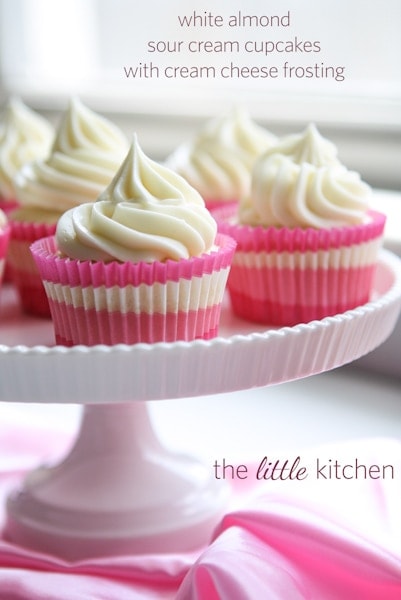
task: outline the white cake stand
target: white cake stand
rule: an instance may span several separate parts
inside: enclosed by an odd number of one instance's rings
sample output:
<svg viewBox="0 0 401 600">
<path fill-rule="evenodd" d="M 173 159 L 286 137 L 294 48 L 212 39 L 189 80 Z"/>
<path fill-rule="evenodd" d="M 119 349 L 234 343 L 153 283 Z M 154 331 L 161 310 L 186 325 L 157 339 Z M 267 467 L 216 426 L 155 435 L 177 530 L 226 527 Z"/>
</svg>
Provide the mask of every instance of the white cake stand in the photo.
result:
<svg viewBox="0 0 401 600">
<path fill-rule="evenodd" d="M 388 251 L 382 251 L 370 302 L 353 310 L 307 324 L 267 330 L 234 317 L 227 301 L 223 307 L 219 337 L 206 341 L 168 343 L 65 348 L 53 345 L 52 322 L 20 315 L 12 289 L 3 287 L 0 317 L 0 401 L 84 404 L 82 423 L 73 448 L 62 462 L 54 466 L 42 466 L 30 473 L 20 488 L 8 498 L 6 536 L 13 542 L 69 560 L 78 560 L 86 557 L 141 552 L 171 552 L 195 549 L 209 541 L 213 528 L 223 514 L 227 500 L 227 490 L 223 481 L 215 479 L 210 469 L 189 457 L 173 454 L 161 445 L 153 432 L 147 410 L 147 401 L 206 395 L 280 383 L 323 372 L 355 360 L 380 345 L 392 333 L 401 309 L 401 261 Z"/>
</svg>

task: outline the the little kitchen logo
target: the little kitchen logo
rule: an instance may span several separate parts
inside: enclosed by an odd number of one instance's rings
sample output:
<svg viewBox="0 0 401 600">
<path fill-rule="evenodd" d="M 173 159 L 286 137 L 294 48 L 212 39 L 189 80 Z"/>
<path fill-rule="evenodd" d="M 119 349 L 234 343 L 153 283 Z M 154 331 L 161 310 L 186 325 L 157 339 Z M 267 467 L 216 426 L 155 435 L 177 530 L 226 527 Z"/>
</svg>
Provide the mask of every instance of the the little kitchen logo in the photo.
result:
<svg viewBox="0 0 401 600">
<path fill-rule="evenodd" d="M 395 479 L 395 467 L 391 464 L 369 464 L 357 458 L 353 458 L 343 462 L 334 458 L 323 459 L 319 458 L 303 463 L 300 456 L 289 459 L 276 459 L 265 456 L 257 465 L 251 468 L 242 464 L 237 465 L 231 464 L 224 458 L 219 461 L 215 461 L 213 465 L 215 479 L 246 479 L 252 476 L 258 480 L 287 481 L 301 481 L 311 477 L 322 481 L 326 480 L 387 479 Z"/>
</svg>

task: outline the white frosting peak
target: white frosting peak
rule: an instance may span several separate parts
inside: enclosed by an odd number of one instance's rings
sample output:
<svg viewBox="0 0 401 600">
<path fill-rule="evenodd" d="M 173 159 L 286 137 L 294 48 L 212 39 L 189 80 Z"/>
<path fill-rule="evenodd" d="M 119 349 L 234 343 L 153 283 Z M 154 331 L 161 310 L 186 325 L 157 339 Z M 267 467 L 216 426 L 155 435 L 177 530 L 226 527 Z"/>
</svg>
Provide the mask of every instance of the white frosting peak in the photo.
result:
<svg viewBox="0 0 401 600">
<path fill-rule="evenodd" d="M 73 98 L 63 116 L 50 154 L 46 160 L 36 161 L 26 166 L 17 174 L 16 183 L 18 198 L 22 206 L 15 218 L 23 218 L 28 214 L 30 219 L 56 221 L 62 213 L 72 207 L 88 201 L 94 201 L 110 182 L 120 165 L 127 151 L 128 142 L 120 130 L 111 122 L 88 108 L 79 99 Z"/>
<path fill-rule="evenodd" d="M 306 162 L 317 167 L 340 164 L 337 155 L 337 148 L 332 142 L 324 138 L 319 132 L 313 123 L 308 125 L 304 131 L 300 134 L 289 135 L 281 139 L 279 143 L 270 149 L 270 153 L 280 153 L 291 158 L 296 163 L 300 165 Z"/>
<path fill-rule="evenodd" d="M 13 96 L 8 103 L 0 127 L 0 196 L 7 200 L 14 200 L 16 195 L 14 183 L 14 178 L 19 169 L 25 164 L 37 159 L 43 159 L 48 155 L 54 136 L 54 130 L 50 123 L 23 103 L 21 99 Z"/>
<path fill-rule="evenodd" d="M 140 146 L 136 135 L 134 135 L 132 144 L 125 159 L 113 180 L 100 196 L 98 200 L 109 200 L 113 202 L 129 201 L 144 205 L 150 203 L 163 201 L 171 204 L 188 203 L 205 206 L 200 194 L 178 175 L 168 168 L 147 157 Z"/>
<path fill-rule="evenodd" d="M 167 160 L 167 165 L 186 178 L 189 183 L 198 190 L 205 199 L 235 200 L 249 191 L 251 171 L 256 159 L 276 141 L 276 137 L 267 130 L 254 123 L 247 112 L 241 109 L 236 109 L 231 113 L 220 118 L 209 121 L 192 141 L 179 147 Z"/>
<path fill-rule="evenodd" d="M 111 122 L 87 107 L 76 97 L 70 98 L 68 109 L 64 114 L 57 133 L 52 149 L 52 154 L 60 153 L 69 156 L 74 156 L 84 162 L 93 163 L 106 167 L 115 164 L 114 156 L 124 156 L 128 145 L 127 141 L 119 129 Z"/>
</svg>

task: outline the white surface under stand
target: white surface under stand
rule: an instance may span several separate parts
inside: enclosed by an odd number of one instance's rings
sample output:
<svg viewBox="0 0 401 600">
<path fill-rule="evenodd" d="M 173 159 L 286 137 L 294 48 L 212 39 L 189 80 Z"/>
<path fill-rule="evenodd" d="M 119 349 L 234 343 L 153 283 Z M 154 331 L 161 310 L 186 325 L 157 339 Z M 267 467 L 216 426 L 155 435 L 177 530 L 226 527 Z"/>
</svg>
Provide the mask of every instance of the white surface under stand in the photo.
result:
<svg viewBox="0 0 401 600">
<path fill-rule="evenodd" d="M 401 309 L 401 260 L 383 250 L 377 272 L 371 302 L 340 315 L 289 328 L 266 330 L 234 318 L 227 304 L 223 307 L 219 337 L 212 340 L 166 344 L 85 348 L 81 346 L 66 348 L 51 345 L 51 324 L 17 314 L 11 290 L 3 290 L 0 318 L 0 401 L 72 403 L 84 403 L 82 423 L 72 450 L 59 465 L 40 467 L 29 474 L 21 488 L 10 495 L 7 507 L 7 537 L 16 543 L 72 560 L 93 556 L 129 553 L 179 551 L 194 549 L 208 542 L 214 527 L 227 506 L 227 489 L 211 470 L 192 458 L 169 452 L 160 444 L 150 424 L 146 400 L 199 396 L 279 383 L 323 372 L 352 361 L 379 346 L 392 332 Z"/>
</svg>

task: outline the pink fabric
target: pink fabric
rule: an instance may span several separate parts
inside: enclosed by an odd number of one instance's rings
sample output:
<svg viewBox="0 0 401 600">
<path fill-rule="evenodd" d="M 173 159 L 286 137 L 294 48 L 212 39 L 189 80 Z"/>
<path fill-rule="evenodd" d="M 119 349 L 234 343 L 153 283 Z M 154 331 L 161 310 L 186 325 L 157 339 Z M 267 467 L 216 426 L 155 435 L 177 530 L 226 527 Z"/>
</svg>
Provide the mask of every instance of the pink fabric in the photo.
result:
<svg viewBox="0 0 401 600">
<path fill-rule="evenodd" d="M 302 464 L 311 465 L 316 457 L 336 459 L 343 464 L 358 459 L 362 464 L 393 465 L 394 478 L 376 479 L 319 479 L 256 480 L 257 465 L 247 465 L 249 477 L 233 483 L 232 507 L 221 521 L 209 546 L 196 553 L 113 557 L 68 564 L 56 558 L 26 550 L 0 539 L 0 598 L 10 600 L 72 600 L 134 600 L 139 599 L 162 600 L 399 600 L 401 596 L 401 512 L 399 508 L 401 493 L 401 442 L 389 440 L 365 440 L 328 448 L 318 448 L 301 457 Z M 57 432 L 22 427 L 2 421 L 0 425 L 0 525 L 4 518 L 4 500 L 9 490 L 18 484 L 26 471 L 64 455 L 71 440 Z"/>
</svg>

